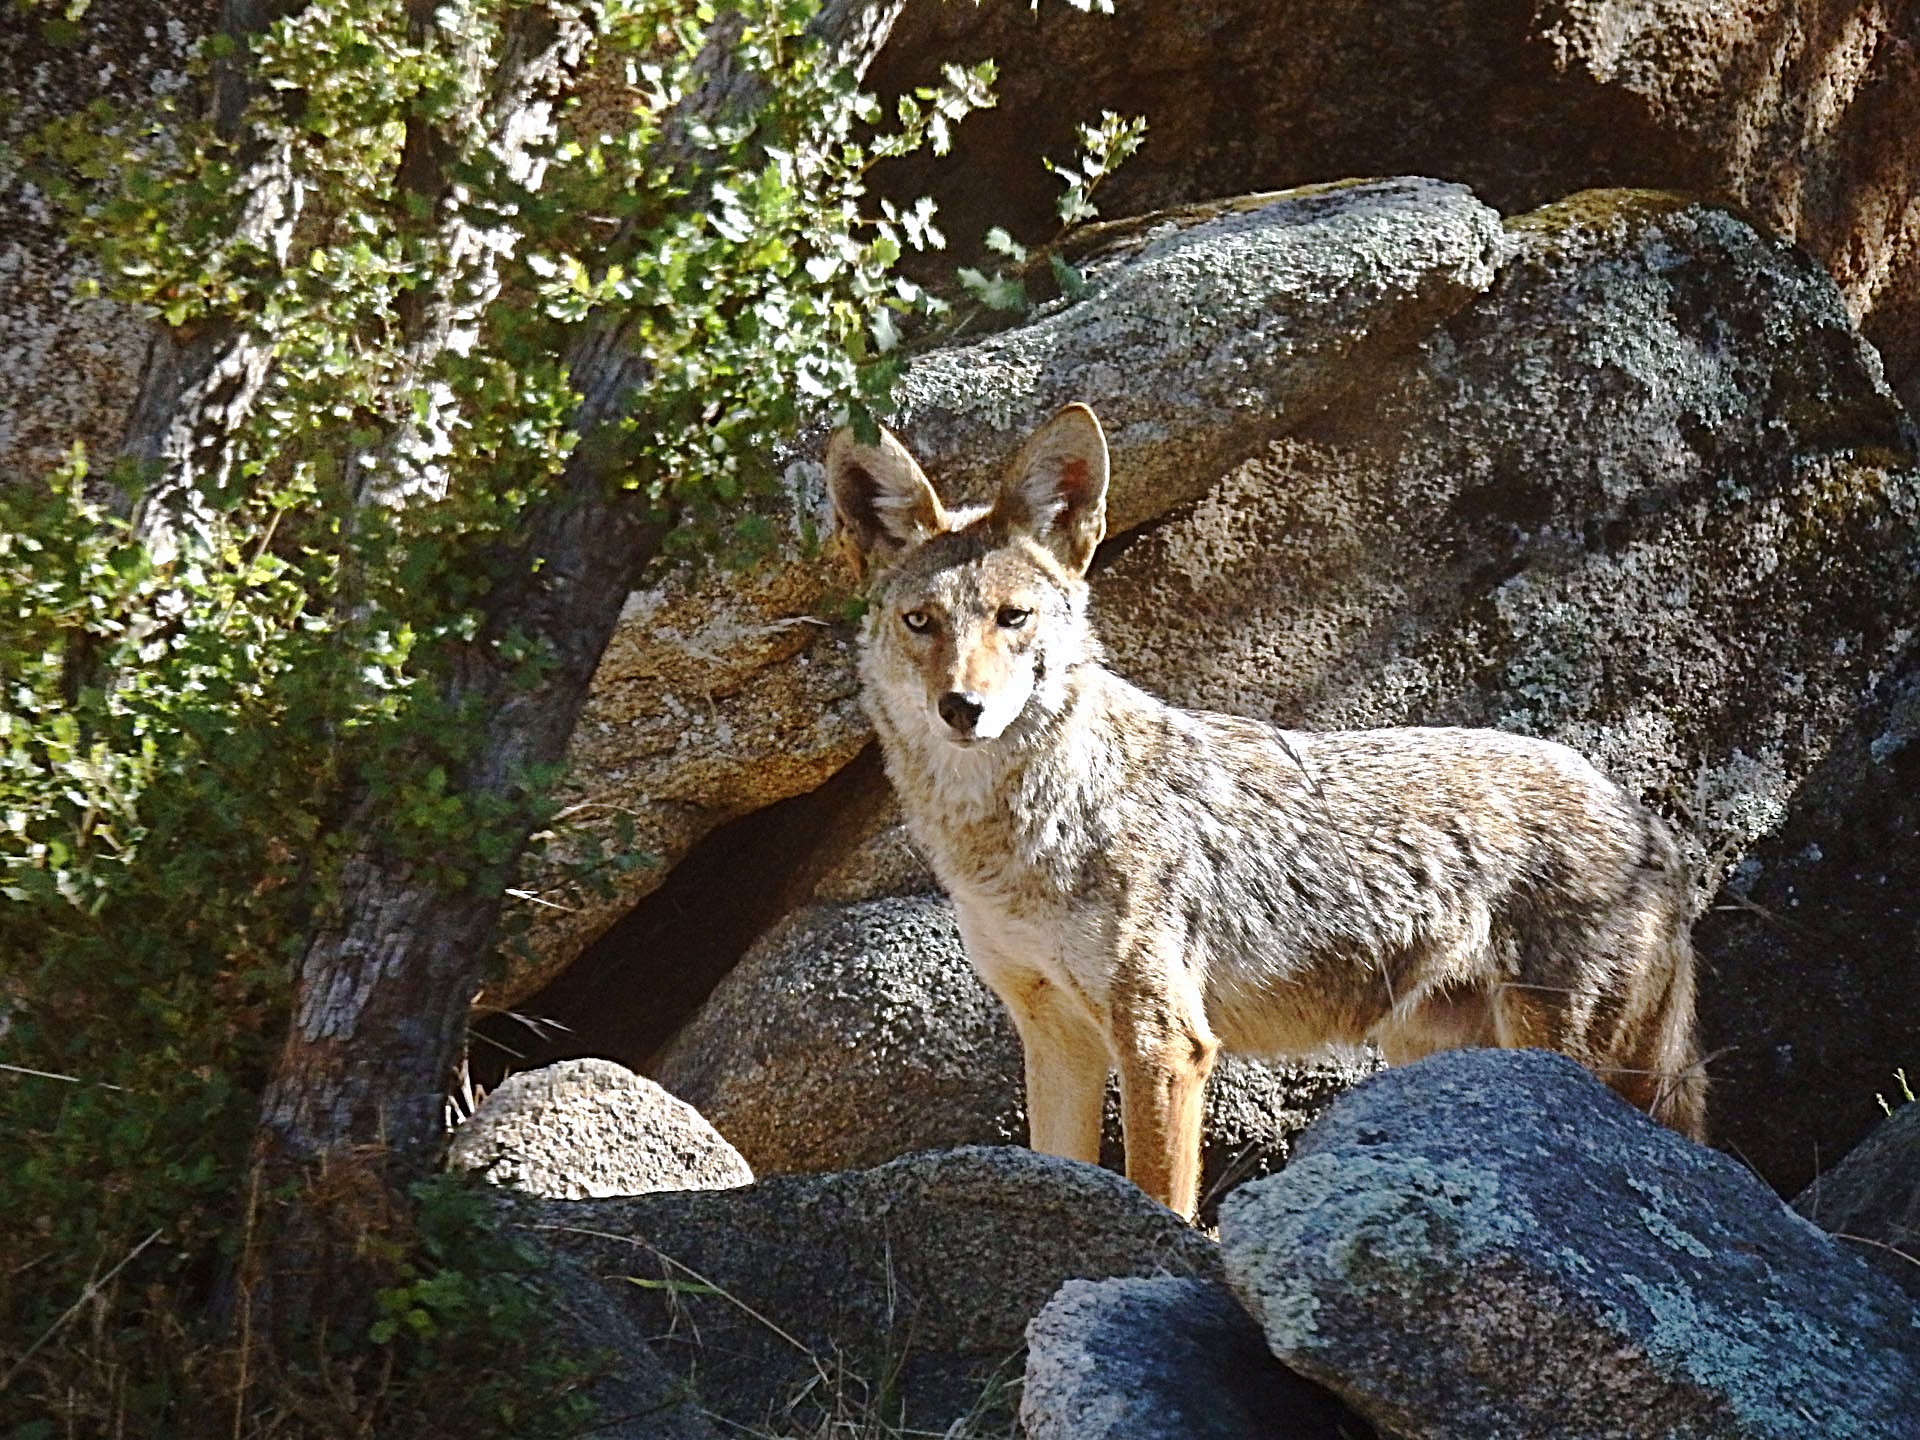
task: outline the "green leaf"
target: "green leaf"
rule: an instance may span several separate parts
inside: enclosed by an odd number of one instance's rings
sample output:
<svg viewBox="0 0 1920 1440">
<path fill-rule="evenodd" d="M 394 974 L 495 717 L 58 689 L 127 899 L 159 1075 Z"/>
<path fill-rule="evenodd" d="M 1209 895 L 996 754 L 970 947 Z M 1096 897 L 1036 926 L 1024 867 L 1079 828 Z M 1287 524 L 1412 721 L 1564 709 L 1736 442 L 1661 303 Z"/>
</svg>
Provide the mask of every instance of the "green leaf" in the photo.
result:
<svg viewBox="0 0 1920 1440">
<path fill-rule="evenodd" d="M 1049 261 L 1052 272 L 1063 296 L 1070 300 L 1079 300 L 1088 290 L 1088 283 L 1083 273 L 1077 268 L 1057 255 L 1050 255 Z"/>
<path fill-rule="evenodd" d="M 990 308 L 1003 311 L 1024 312 L 1029 306 L 1023 282 L 998 272 L 990 279 L 974 268 L 966 267 L 956 271 L 957 278 L 965 290 Z"/>
<path fill-rule="evenodd" d="M 984 243 L 989 250 L 1008 256 L 1017 264 L 1025 262 L 1028 257 L 1028 252 L 1025 247 L 1016 242 L 1004 228 L 995 225 L 986 232 Z"/>
</svg>

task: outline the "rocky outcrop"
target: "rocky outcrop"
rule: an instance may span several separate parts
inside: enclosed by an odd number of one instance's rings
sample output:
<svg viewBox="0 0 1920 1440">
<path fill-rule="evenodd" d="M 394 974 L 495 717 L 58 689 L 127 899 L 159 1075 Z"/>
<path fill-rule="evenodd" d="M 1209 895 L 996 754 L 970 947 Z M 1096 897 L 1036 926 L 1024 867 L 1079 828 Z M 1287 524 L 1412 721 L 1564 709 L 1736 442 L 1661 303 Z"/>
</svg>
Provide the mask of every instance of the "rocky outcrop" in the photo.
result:
<svg viewBox="0 0 1920 1440">
<path fill-rule="evenodd" d="M 1086 294 L 973 344 L 920 357 L 901 388 L 899 426 L 953 496 L 984 485 L 1030 424 L 1070 399 L 1089 400 L 1109 422 L 1115 462 L 1113 530 L 1136 524 L 1203 491 L 1226 469 L 1329 400 L 1362 369 L 1413 343 L 1490 282 L 1509 243 L 1495 214 L 1459 186 L 1395 179 L 1248 201 L 1115 237 L 1104 252 L 1083 258 Z M 818 785 L 870 741 L 851 661 L 851 572 L 824 562 L 809 542 L 832 523 L 817 459 L 810 454 L 790 465 L 784 551 L 756 576 L 676 577 L 633 596 L 598 671 L 568 759 L 576 785 L 530 888 L 550 902 L 534 909 L 531 950 L 486 997 L 508 1005 L 548 979 L 662 878 L 696 841 L 726 819 Z M 569 881 L 568 866 L 612 853 L 645 861 L 599 867 L 596 886 Z"/>
<path fill-rule="evenodd" d="M 719 1189 L 752 1184 L 753 1173 L 738 1153 L 691 1107 L 653 1082 L 609 1061 L 582 1058 L 512 1075 L 452 1134 L 447 1161 L 449 1168 L 476 1172 L 491 1183 L 549 1198 L 568 1199 L 640 1194 L 664 1190 Z"/>
<path fill-rule="evenodd" d="M 1231 1283 L 1260 1322 L 1274 1355 L 1334 1390 L 1376 1424 L 1408 1439 L 1493 1435 L 1580 1437 L 1854 1437 L 1905 1440 L 1920 1434 L 1920 1323 L 1905 1294 L 1783 1205 L 1740 1164 L 1654 1125 L 1566 1058 L 1535 1051 L 1459 1051 L 1381 1073 L 1344 1098 L 1308 1133 L 1285 1172 L 1237 1191 L 1222 1206 L 1221 1241 Z"/>
<path fill-rule="evenodd" d="M 1498 282 L 1399 365 L 1381 368 L 1199 502 L 1124 548 L 1096 583 L 1096 608 L 1116 670 L 1177 702 L 1322 727 L 1400 723 L 1487 724 L 1564 740 L 1678 823 L 1709 895 L 1729 863 L 1771 830 L 1878 670 L 1910 645 L 1920 547 L 1920 482 L 1914 433 L 1820 268 L 1722 210 L 1660 195 L 1610 191 L 1580 196 L 1512 222 L 1516 251 Z"/>
<path fill-rule="evenodd" d="M 1897 872 L 1909 827 L 1894 722 L 1857 719 L 1860 697 L 1912 647 L 1911 616 L 1920 612 L 1920 495 L 1914 434 L 1826 278 L 1810 261 L 1723 211 L 1667 196 L 1607 192 L 1578 197 L 1512 223 L 1512 256 L 1495 285 L 1396 362 L 1385 362 L 1199 500 L 1112 546 L 1095 576 L 1095 610 L 1116 670 L 1179 703 L 1315 727 L 1403 723 L 1491 724 L 1566 740 L 1675 821 L 1698 873 L 1703 906 L 1729 868 L 1781 823 L 1840 736 L 1848 753 L 1877 754 L 1887 825 L 1861 829 L 1864 881 Z M 1857 947 L 1810 946 L 1787 965 L 1772 947 L 1739 962 L 1744 981 L 1721 969 L 1720 914 L 1702 931 L 1707 1046 L 1730 1077 L 1716 1100 L 1717 1123 L 1789 1194 L 1807 1177 L 1770 1157 L 1841 1153 L 1871 1122 L 1870 1095 L 1895 1066 L 1909 1062 L 1911 920 L 1871 884 L 1854 911 L 1879 929 Z M 1801 1105 L 1764 1084 L 1783 1027 L 1830 1037 L 1790 1067 Z M 1792 999 L 1838 986 L 1862 1001 L 1838 1011 Z M 859 834 L 887 837 L 881 818 L 862 811 Z M 1856 825 L 1839 808 L 1828 830 Z"/>
<path fill-rule="evenodd" d="M 661 1082 L 699 1108 L 762 1174 L 868 1167 L 917 1149 L 970 1144 L 1021 1143 L 1025 1137 L 1021 1049 L 1003 1005 L 979 980 L 965 956 L 949 905 L 937 897 L 913 897 L 803 910 L 778 926 L 749 952 L 653 1066 Z M 1227 1055 L 1208 1086 L 1202 1189 L 1210 1204 L 1230 1186 L 1283 1165 L 1292 1139 L 1327 1100 L 1374 1067 L 1365 1057 L 1268 1064 Z M 1117 1109 L 1109 1096 L 1107 1160 L 1122 1163 Z"/>
<path fill-rule="evenodd" d="M 1920 1105 L 1902 1096 L 1903 1102 L 1840 1163 L 1817 1177 L 1794 1201 L 1795 1210 L 1830 1233 L 1920 1303 Z"/>
<path fill-rule="evenodd" d="M 1733 203 L 1812 252 L 1838 279 L 1849 312 L 1884 353 L 1911 403 L 1920 390 L 1920 184 L 1907 139 L 1920 128 L 1920 37 L 1910 8 L 1871 0 L 1761 0 L 1735 7 L 1697 0 L 1391 0 L 1363 4 L 1284 0 L 1144 0 L 1107 17 L 1060 6 L 962 6 L 911 0 L 869 80 L 885 94 L 936 80 L 941 62 L 997 61 L 999 107 L 966 121 L 957 160 L 911 159 L 881 178 L 896 200 L 933 194 L 946 232 L 969 257 L 991 224 L 1035 245 L 1054 235 L 1060 183 L 1040 162 L 1075 157 L 1074 127 L 1112 108 L 1149 119 L 1144 149 L 1101 186 L 1096 203 L 1116 217 L 1217 197 L 1365 175 L 1404 171 L 1465 182 L 1502 211 L 1517 214 L 1589 186 L 1632 186 L 1682 190 Z"/>
<path fill-rule="evenodd" d="M 593 1440 L 718 1440 L 721 1434 L 682 1375 L 669 1370 L 649 1349 L 649 1334 L 590 1273 L 572 1261 L 549 1253 L 533 1283 L 540 1290 L 552 1339 L 584 1370 L 586 1396 L 595 1408 Z"/>
<path fill-rule="evenodd" d="M 1897 1095 L 1896 1068 L 1920 1076 L 1920 827 L 1920 657 L 1911 657 L 1874 687 L 1791 800 L 1787 822 L 1736 866 L 1726 890 L 1696 928 L 1695 943 L 1710 976 L 1699 1004 L 1703 1045 L 1715 1057 L 1716 1136 L 1786 1196 L 1817 1185 L 1816 1176 L 1854 1148 L 1883 1119 L 1875 1094 Z M 1908 616 L 1920 614 L 1908 591 Z"/>
<path fill-rule="evenodd" d="M 1028 1440 L 1357 1440 L 1374 1432 L 1329 1392 L 1286 1369 L 1269 1355 L 1261 1331 L 1226 1287 L 1206 1280 L 1161 1278 L 1067 1282 L 1030 1325 L 1020 1415 Z"/>
<path fill-rule="evenodd" d="M 1460 192 L 1393 185 L 1310 193 L 1224 214 L 1086 263 L 1094 286 L 1080 301 L 958 350 L 926 356 L 904 390 L 900 428 L 952 491 L 970 494 L 1029 421 L 1076 392 L 1114 420 L 1117 501 L 1131 518 L 1205 487 L 1234 446 L 1278 435 L 1261 456 L 1115 557 L 1095 582 L 1099 611 L 1120 671 L 1182 702 L 1316 725 L 1464 721 L 1556 734 L 1686 824 L 1708 880 L 1781 819 L 1787 795 L 1900 639 L 1914 537 L 1914 435 L 1828 278 L 1810 261 L 1713 207 L 1638 191 L 1588 194 L 1517 220 L 1494 238 Z M 865 742 L 847 634 L 803 608 L 829 572 L 798 559 L 756 588 L 639 596 L 602 673 L 602 694 L 636 697 L 652 716 L 616 721 L 591 705 L 576 743 L 575 770 L 607 790 L 580 815 L 624 816 L 642 850 L 670 861 L 718 818 L 821 778 Z M 503 996 L 536 982 L 659 876 L 644 868 L 539 931 L 543 964 L 506 982 Z M 1261 371 L 1237 336 L 1266 313 L 1274 359 Z M 1320 330 L 1382 335 L 1362 362 Z M 812 478 L 795 469 L 796 503 L 822 524 Z M 1504 256 L 1498 281 L 1467 301 L 1469 281 Z M 1152 334 L 1174 347 L 1167 365 L 1144 365 Z"/>
<path fill-rule="evenodd" d="M 1219 1279 L 1215 1246 L 1115 1175 L 1007 1147 L 918 1155 L 863 1173 L 765 1179 L 746 1189 L 585 1201 L 514 1201 L 507 1222 L 592 1275 L 671 1369 L 689 1373 L 704 1405 L 734 1425 L 813 1435 L 833 1414 L 885 1415 L 939 1435 L 960 1415 L 984 1408 L 1006 1420 L 1008 1384 L 1019 1375 L 1026 1325 L 1068 1279 L 1161 1274 Z"/>
</svg>

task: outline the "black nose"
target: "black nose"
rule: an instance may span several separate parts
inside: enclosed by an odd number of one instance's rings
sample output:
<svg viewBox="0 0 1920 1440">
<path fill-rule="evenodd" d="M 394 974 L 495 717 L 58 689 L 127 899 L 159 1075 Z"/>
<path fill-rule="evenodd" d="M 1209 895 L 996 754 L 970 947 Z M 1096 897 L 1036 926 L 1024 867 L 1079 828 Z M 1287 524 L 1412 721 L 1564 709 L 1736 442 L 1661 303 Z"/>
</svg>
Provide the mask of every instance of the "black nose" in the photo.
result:
<svg viewBox="0 0 1920 1440">
<path fill-rule="evenodd" d="M 972 694 L 965 692 L 947 692 L 938 702 L 937 709 L 940 716 L 953 730 L 962 734 L 970 734 L 983 713 L 984 703 Z"/>
</svg>

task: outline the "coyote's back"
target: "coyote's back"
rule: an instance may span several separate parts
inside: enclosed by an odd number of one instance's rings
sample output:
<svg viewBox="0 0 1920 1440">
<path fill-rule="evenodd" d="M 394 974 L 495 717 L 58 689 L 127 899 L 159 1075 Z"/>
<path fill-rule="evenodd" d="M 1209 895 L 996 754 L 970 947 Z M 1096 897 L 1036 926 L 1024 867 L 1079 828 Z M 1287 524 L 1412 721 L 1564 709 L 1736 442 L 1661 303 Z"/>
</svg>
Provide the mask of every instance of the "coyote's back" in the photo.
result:
<svg viewBox="0 0 1920 1440">
<path fill-rule="evenodd" d="M 1072 406 L 1030 439 L 991 508 L 950 514 L 893 436 L 866 447 L 842 431 L 828 453 L 840 523 L 876 574 L 861 656 L 865 695 L 910 827 L 953 899 L 971 958 L 1011 1011 L 1025 1048 L 1031 1130 L 1036 1149 L 1093 1160 L 1107 1070 L 1119 1069 L 1130 1176 L 1182 1214 L 1195 1204 L 1201 1092 L 1219 1046 L 1273 1055 L 1373 1039 L 1393 1064 L 1457 1045 L 1541 1046 L 1566 1052 L 1653 1116 L 1694 1137 L 1703 1133 L 1705 1089 L 1692 1039 L 1693 984 L 1687 876 L 1662 824 L 1568 748 L 1486 730 L 1402 729 L 1309 734 L 1165 705 L 1106 670 L 1087 619 L 1084 573 L 1105 526 L 1106 444 L 1090 411 Z"/>
</svg>

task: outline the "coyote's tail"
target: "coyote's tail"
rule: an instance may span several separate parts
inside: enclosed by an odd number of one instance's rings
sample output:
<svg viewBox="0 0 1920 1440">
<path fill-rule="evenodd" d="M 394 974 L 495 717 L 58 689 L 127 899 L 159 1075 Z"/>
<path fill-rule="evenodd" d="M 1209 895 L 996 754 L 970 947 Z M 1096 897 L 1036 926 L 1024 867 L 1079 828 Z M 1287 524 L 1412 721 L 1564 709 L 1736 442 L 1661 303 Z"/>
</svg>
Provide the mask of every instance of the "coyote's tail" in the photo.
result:
<svg viewBox="0 0 1920 1440">
<path fill-rule="evenodd" d="M 1698 1050 L 1694 1027 L 1695 997 L 1694 956 L 1686 928 L 1679 928 L 1666 948 L 1665 992 L 1654 1016 L 1644 1063 L 1651 1086 L 1644 1107 L 1652 1117 L 1692 1139 L 1705 1143 L 1708 1084 L 1704 1059 Z"/>
</svg>

